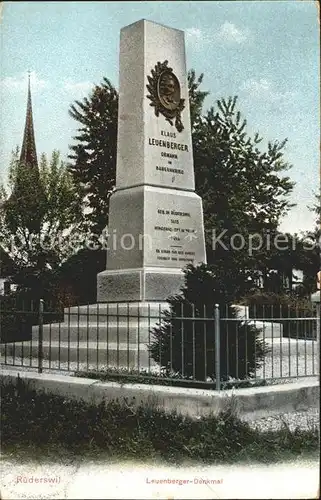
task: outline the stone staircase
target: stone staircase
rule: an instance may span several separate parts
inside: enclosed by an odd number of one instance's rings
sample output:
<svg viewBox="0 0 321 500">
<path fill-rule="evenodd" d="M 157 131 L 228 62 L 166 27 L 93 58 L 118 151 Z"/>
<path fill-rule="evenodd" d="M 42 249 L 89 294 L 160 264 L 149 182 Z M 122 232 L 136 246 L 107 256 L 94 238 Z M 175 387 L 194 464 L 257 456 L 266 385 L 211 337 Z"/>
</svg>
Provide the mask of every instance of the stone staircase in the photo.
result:
<svg viewBox="0 0 321 500">
<path fill-rule="evenodd" d="M 86 306 L 77 306 L 64 309 L 64 321 L 60 323 L 44 324 L 43 329 L 42 347 L 43 359 L 51 362 L 84 364 L 100 367 L 113 367 L 131 369 L 149 369 L 156 365 L 149 357 L 148 346 L 152 339 L 151 329 L 161 321 L 162 313 L 168 306 L 167 302 L 136 303 L 112 303 L 94 304 Z M 32 329 L 32 340 L 28 341 L 3 344 L 0 352 L 6 357 L 27 358 L 37 358 L 39 347 L 39 327 L 35 325 Z"/>
</svg>

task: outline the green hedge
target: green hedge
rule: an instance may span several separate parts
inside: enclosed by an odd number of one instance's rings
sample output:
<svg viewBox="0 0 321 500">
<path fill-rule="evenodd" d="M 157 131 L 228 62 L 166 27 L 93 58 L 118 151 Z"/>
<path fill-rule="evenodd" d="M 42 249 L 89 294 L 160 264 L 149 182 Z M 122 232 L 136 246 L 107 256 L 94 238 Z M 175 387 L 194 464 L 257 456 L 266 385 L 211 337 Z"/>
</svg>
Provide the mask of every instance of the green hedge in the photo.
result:
<svg viewBox="0 0 321 500">
<path fill-rule="evenodd" d="M 152 341 L 149 347 L 152 358 L 163 367 L 172 372 L 198 380 L 216 380 L 215 359 L 215 333 L 213 311 L 213 307 L 207 309 L 205 313 L 203 307 L 196 305 L 193 309 L 193 305 L 181 298 L 170 299 L 171 313 L 164 312 L 162 324 L 152 329 L 151 334 Z M 228 310 L 230 320 L 220 320 L 220 381 L 227 381 L 231 378 L 244 380 L 253 377 L 256 371 L 261 365 L 263 359 L 267 352 L 267 348 L 259 337 L 259 330 L 253 326 L 246 325 L 241 321 L 237 321 L 234 308 L 230 306 Z M 205 315 L 210 320 L 202 319 Z M 227 309 L 222 306 L 221 311 Z M 194 313 L 196 320 L 192 320 Z"/>
<path fill-rule="evenodd" d="M 215 336 L 214 305 L 219 304 L 220 313 L 222 318 L 229 318 L 220 320 L 220 381 L 227 381 L 234 379 L 242 380 L 254 377 L 256 370 L 260 367 L 267 352 L 267 346 L 260 338 L 260 330 L 252 325 L 246 325 L 242 320 L 238 320 L 235 308 L 231 304 L 232 298 L 229 293 L 224 287 L 225 279 L 214 271 L 208 266 L 203 264 L 197 267 L 189 266 L 184 270 L 185 282 L 181 290 L 182 295 L 169 297 L 167 301 L 170 306 L 170 313 L 164 312 L 162 323 L 151 330 L 151 339 L 149 350 L 153 359 L 169 373 L 179 373 L 181 376 L 203 381 L 207 379 L 216 380 L 215 357 Z"/>
</svg>

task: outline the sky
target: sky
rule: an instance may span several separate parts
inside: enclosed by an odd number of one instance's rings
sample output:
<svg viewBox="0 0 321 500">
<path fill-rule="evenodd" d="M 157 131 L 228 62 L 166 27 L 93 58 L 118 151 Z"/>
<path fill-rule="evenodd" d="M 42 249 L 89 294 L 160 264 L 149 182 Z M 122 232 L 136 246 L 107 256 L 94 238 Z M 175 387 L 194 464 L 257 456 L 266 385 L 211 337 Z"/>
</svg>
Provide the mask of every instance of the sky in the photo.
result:
<svg viewBox="0 0 321 500">
<path fill-rule="evenodd" d="M 318 9 L 317 2 L 307 0 L 259 1 L 216 1 L 94 2 L 23 1 L 2 3 L 1 18 L 1 69 L 0 92 L 1 105 L 0 154 L 0 180 L 5 182 L 11 151 L 17 146 L 21 146 L 26 112 L 28 69 L 31 77 L 34 123 L 38 158 L 43 151 L 49 156 L 54 149 L 61 150 L 62 158 L 66 159 L 78 124 L 67 114 L 70 104 L 88 95 L 92 88 L 106 77 L 118 88 L 119 48 L 119 32 L 124 27 L 143 18 L 185 31 L 187 69 L 195 69 L 197 75 L 204 73 L 202 89 L 210 92 L 205 102 L 204 110 L 214 105 L 219 98 L 237 95 L 239 109 L 247 121 L 249 134 L 259 132 L 266 142 L 288 138 L 284 158 L 294 167 L 287 173 L 296 184 L 290 201 L 297 204 L 283 220 L 279 229 L 293 233 L 313 229 L 316 216 L 307 208 L 315 202 L 314 195 L 320 186 L 320 71 L 319 60 L 320 54 Z"/>
</svg>

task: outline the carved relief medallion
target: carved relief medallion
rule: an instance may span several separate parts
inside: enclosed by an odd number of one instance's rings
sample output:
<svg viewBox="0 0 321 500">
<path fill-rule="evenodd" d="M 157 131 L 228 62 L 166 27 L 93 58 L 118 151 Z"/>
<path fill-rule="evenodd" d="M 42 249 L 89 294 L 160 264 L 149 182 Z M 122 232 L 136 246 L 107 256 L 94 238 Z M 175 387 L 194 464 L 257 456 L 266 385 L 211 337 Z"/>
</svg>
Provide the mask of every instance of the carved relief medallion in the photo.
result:
<svg viewBox="0 0 321 500">
<path fill-rule="evenodd" d="M 154 107 L 155 115 L 158 116 L 160 112 L 170 124 L 175 126 L 179 133 L 184 129 L 181 119 L 181 112 L 185 106 L 185 99 L 181 99 L 181 93 L 179 81 L 175 74 L 173 73 L 172 68 L 168 67 L 168 62 L 167 60 L 162 63 L 158 62 L 153 70 L 151 70 L 151 76 L 148 76 L 148 83 L 146 86 L 149 93 L 147 96 L 151 101 L 150 105 Z"/>
</svg>

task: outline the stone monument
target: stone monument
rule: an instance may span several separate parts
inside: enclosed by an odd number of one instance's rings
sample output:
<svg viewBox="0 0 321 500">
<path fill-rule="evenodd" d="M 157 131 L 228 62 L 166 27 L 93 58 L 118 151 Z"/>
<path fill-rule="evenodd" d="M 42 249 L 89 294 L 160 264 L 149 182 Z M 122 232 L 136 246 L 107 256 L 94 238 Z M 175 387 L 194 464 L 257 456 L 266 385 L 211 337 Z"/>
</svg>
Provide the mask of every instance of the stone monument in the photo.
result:
<svg viewBox="0 0 321 500">
<path fill-rule="evenodd" d="M 190 116 L 184 41 L 184 33 L 143 19 L 120 30 L 120 72 L 116 188 L 111 197 L 108 233 L 107 269 L 97 276 L 97 304 L 65 308 L 63 323 L 43 326 L 42 352 L 48 360 L 91 366 L 114 366 L 140 369 L 153 366 L 148 351 L 151 329 L 160 319 L 160 314 L 168 305 L 166 299 L 171 295 L 179 293 L 183 282 L 183 268 L 190 263 L 195 265 L 206 262 L 202 207 L 202 201 L 195 191 Z M 39 327 L 33 327 L 33 342 L 15 346 L 16 355 L 23 349 L 25 357 L 38 357 Z"/>
<path fill-rule="evenodd" d="M 141 20 L 120 30 L 120 70 L 116 189 L 110 198 L 109 235 L 107 258 L 107 269 L 97 276 L 97 302 L 126 302 L 165 301 L 169 295 L 179 293 L 183 281 L 182 269 L 188 262 L 196 265 L 206 261 L 203 224 L 202 201 L 195 191 L 191 129 L 184 40 L 184 32 L 145 20 Z"/>
</svg>

